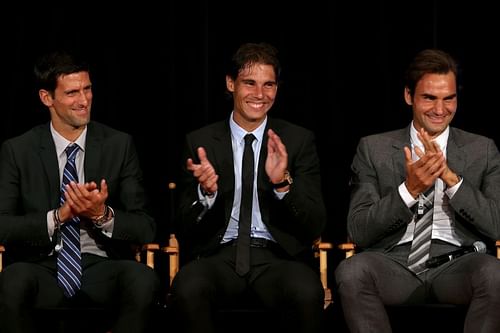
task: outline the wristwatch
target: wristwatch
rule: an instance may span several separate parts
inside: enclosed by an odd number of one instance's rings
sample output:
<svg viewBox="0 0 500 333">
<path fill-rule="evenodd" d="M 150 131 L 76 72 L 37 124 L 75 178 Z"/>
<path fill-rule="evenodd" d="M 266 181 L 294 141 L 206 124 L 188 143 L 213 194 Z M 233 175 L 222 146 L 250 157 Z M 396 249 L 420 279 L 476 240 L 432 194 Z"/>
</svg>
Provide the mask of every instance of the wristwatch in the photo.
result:
<svg viewBox="0 0 500 333">
<path fill-rule="evenodd" d="M 275 189 L 282 188 L 286 186 L 291 185 L 293 182 L 293 180 L 288 170 L 284 172 L 284 181 L 281 182 L 276 184 L 272 184 L 272 187 Z"/>
<path fill-rule="evenodd" d="M 95 227 L 100 228 L 102 228 L 104 224 L 108 222 L 114 218 L 114 212 L 111 207 L 110 207 L 107 205 L 105 205 L 105 210 L 103 214 L 92 219 L 93 222 Z"/>
</svg>

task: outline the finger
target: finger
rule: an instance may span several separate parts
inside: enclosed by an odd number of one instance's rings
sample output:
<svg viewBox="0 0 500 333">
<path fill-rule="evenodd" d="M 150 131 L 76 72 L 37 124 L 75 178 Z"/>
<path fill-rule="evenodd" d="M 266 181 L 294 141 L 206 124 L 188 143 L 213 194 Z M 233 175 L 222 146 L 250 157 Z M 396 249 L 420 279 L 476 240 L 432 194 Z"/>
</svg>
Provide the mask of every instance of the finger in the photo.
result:
<svg viewBox="0 0 500 333">
<path fill-rule="evenodd" d="M 204 185 L 205 185 L 204 187 L 208 192 L 213 193 L 217 191 L 218 187 L 217 182 L 219 178 L 220 177 L 216 174 L 215 174 L 208 179 L 207 180 Z"/>
<path fill-rule="evenodd" d="M 421 158 L 426 154 L 417 146 L 415 146 L 414 150 L 416 155 L 420 158 Z"/>
<path fill-rule="evenodd" d="M 427 152 L 431 152 L 431 148 L 432 149 L 430 136 L 428 134 L 422 127 L 419 132 L 418 131 L 417 136 L 421 142 L 424 147 L 426 153 Z"/>
<path fill-rule="evenodd" d="M 407 164 L 413 162 L 412 158 L 412 154 L 410 149 L 409 148 L 405 146 L 404 149 L 405 159 Z"/>
<path fill-rule="evenodd" d="M 202 147 L 198 147 L 197 151 L 199 160 L 200 160 L 200 163 L 208 162 L 207 155 L 205 149 Z"/>
<path fill-rule="evenodd" d="M 195 169 L 195 165 L 192 159 L 190 158 L 188 158 L 186 164 L 187 169 L 190 171 L 194 171 Z"/>
<path fill-rule="evenodd" d="M 74 192 L 69 185 L 68 185 L 66 190 L 64 194 L 65 196 L 65 203 L 66 203 L 70 206 L 71 210 L 77 213 L 77 215 L 81 212 L 83 208 L 80 203 L 77 196 L 76 196 Z"/>
<path fill-rule="evenodd" d="M 441 152 L 441 149 L 439 145 L 436 141 L 432 141 L 431 143 L 433 151 L 437 152 L 435 153 Z"/>
<path fill-rule="evenodd" d="M 105 200 L 108 196 L 108 187 L 107 183 L 105 179 L 102 179 L 100 183 L 100 193 L 104 198 Z"/>
</svg>

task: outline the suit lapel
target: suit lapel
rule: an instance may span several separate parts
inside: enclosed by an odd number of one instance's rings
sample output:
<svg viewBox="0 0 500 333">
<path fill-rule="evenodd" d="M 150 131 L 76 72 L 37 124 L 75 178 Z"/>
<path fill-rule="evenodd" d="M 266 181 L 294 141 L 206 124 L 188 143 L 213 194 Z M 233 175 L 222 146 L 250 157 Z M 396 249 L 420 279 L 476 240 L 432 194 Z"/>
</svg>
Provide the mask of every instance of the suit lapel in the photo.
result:
<svg viewBox="0 0 500 333">
<path fill-rule="evenodd" d="M 234 166 L 231 134 L 228 122 L 224 122 L 223 126 L 216 130 L 212 139 L 216 142 L 213 149 L 214 153 L 213 161 L 216 171 L 219 175 L 219 191 L 225 195 L 225 214 L 228 221 L 231 212 L 234 193 Z"/>
<path fill-rule="evenodd" d="M 45 174 L 46 174 L 49 186 L 49 190 L 50 206 L 56 206 L 59 204 L 60 190 L 60 179 L 58 161 L 57 157 L 57 153 L 55 149 L 55 145 L 51 134 L 49 124 L 40 133 L 39 157 L 44 168 Z"/>
<path fill-rule="evenodd" d="M 450 127 L 450 132 L 448 140 L 447 149 L 447 161 L 449 168 L 459 175 L 463 174 L 465 166 L 465 161 L 463 157 L 467 155 L 462 151 L 463 144 L 460 139 L 457 133 L 454 129 Z"/>
<path fill-rule="evenodd" d="M 409 127 L 402 129 L 398 132 L 392 145 L 394 151 L 392 155 L 393 166 L 395 171 L 394 174 L 394 182 L 399 185 L 406 177 L 406 164 L 404 150 L 405 146 L 411 147 Z"/>
<path fill-rule="evenodd" d="M 86 140 L 84 168 L 85 176 L 85 182 L 95 181 L 98 185 L 100 181 L 99 174 L 102 152 L 102 136 L 96 129 L 92 122 L 88 126 Z"/>
</svg>

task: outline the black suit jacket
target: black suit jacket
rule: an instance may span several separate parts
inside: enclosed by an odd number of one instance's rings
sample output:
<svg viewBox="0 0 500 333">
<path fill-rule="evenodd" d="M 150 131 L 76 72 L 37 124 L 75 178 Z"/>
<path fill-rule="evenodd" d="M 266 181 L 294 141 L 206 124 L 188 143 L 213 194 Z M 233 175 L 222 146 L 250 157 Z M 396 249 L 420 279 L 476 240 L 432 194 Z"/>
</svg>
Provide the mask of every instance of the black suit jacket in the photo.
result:
<svg viewBox="0 0 500 333">
<path fill-rule="evenodd" d="M 289 255 L 297 257 L 311 248 L 313 241 L 319 237 L 326 223 L 326 211 L 322 197 L 319 160 L 317 154 L 313 132 L 282 120 L 268 118 L 266 132 L 264 136 L 259 160 L 257 186 L 261 214 L 263 221 L 274 238 Z M 229 119 L 202 128 L 187 135 L 183 158 L 183 169 L 177 231 L 181 242 L 190 250 L 193 256 L 202 256 L 210 254 L 219 244 L 229 223 L 234 197 L 234 168 Z M 288 168 L 294 180 L 289 192 L 282 200 L 277 200 L 265 170 L 265 161 L 267 154 L 267 128 L 273 129 L 281 138 L 287 149 L 289 161 Z M 202 209 L 202 205 L 198 201 L 198 180 L 186 169 L 185 162 L 190 157 L 199 164 L 196 149 L 204 146 L 208 158 L 219 176 L 217 197 L 214 206 L 206 213 L 201 221 L 196 220 Z"/>
<path fill-rule="evenodd" d="M 0 154 L 0 243 L 6 245 L 8 255 L 11 260 L 35 260 L 47 256 L 53 248 L 47 229 L 47 212 L 59 206 L 60 190 L 60 181 L 59 170 L 55 147 L 48 123 L 33 128 L 20 136 L 4 141 Z M 108 186 L 109 196 L 106 203 L 114 209 L 115 217 L 113 235 L 111 239 L 105 236 L 97 229 L 89 232 L 112 258 L 131 257 L 130 244 L 138 244 L 153 241 L 155 229 L 154 221 L 146 212 L 146 198 L 142 183 L 142 175 L 137 154 L 132 139 L 129 135 L 96 122 L 88 123 L 84 165 L 86 182 L 95 181 L 98 185 L 101 179 L 106 179 Z"/>
</svg>

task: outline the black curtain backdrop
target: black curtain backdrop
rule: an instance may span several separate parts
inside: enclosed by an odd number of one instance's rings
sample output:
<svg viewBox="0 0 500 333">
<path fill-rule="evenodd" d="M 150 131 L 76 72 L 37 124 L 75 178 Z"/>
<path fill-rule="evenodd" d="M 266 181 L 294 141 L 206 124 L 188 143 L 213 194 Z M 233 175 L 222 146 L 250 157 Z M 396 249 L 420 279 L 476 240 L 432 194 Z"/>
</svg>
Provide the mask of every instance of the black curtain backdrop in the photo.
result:
<svg viewBox="0 0 500 333">
<path fill-rule="evenodd" d="M 145 179 L 159 227 L 158 241 L 164 243 L 171 228 L 168 183 L 176 180 L 181 146 L 186 132 L 227 117 L 233 104 L 225 97 L 224 64 L 240 43 L 266 41 L 278 47 L 283 67 L 282 82 L 272 116 L 284 118 L 315 131 L 321 161 L 324 192 L 330 220 L 323 239 L 339 243 L 346 239 L 345 225 L 349 196 L 348 188 L 349 168 L 360 136 L 407 126 L 412 113 L 404 104 L 402 79 L 404 70 L 416 52 L 424 48 L 439 47 L 453 54 L 462 65 L 463 73 L 458 112 L 453 125 L 494 138 L 500 144 L 493 116 L 498 85 L 495 79 L 499 75 L 497 38 L 500 24 L 494 10 L 479 2 L 458 4 L 454 1 L 369 1 L 365 3 L 349 1 L 310 1 L 279 6 L 278 1 L 254 2 L 178 1 L 151 4 L 143 2 L 108 10 L 96 5 L 60 5 L 45 3 L 38 8 L 26 5 L 0 14 L 3 109 L 0 125 L 0 141 L 21 134 L 33 126 L 49 119 L 48 112 L 39 101 L 32 80 L 32 67 L 35 58 L 47 50 L 59 46 L 74 48 L 87 55 L 91 63 L 94 89 L 93 119 L 132 134 L 136 141 L 145 174 Z M 153 161 L 161 157 L 167 163 L 159 164 Z"/>
</svg>

